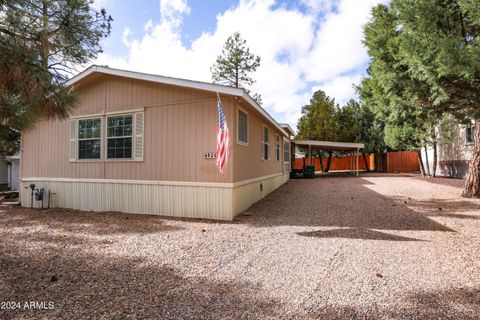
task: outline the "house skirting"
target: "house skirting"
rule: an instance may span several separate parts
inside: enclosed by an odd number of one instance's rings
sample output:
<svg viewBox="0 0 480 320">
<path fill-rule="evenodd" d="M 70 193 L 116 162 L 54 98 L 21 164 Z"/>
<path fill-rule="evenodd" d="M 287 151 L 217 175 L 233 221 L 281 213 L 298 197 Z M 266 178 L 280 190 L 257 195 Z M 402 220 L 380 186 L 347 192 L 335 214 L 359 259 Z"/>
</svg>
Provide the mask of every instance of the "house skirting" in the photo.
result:
<svg viewBox="0 0 480 320">
<path fill-rule="evenodd" d="M 288 180 L 288 173 L 272 175 L 233 183 L 224 183 L 161 181 L 147 181 L 91 179 L 50 178 L 23 178 L 21 182 L 21 204 L 25 207 L 31 207 L 31 194 L 28 186 L 33 183 L 39 188 L 45 188 L 44 207 L 48 204 L 48 190 L 52 193 L 50 206 L 58 208 L 70 208 L 84 211 L 105 212 L 110 211 L 180 217 L 213 219 L 220 220 L 231 220 L 236 216 L 277 188 Z M 37 208 L 41 207 L 41 202 L 33 200 L 33 206 Z"/>
<path fill-rule="evenodd" d="M 439 161 L 439 169 L 443 176 L 456 178 L 460 178 L 465 179 L 468 174 L 469 168 L 469 161 L 467 160 L 442 160 L 444 161 Z"/>
</svg>

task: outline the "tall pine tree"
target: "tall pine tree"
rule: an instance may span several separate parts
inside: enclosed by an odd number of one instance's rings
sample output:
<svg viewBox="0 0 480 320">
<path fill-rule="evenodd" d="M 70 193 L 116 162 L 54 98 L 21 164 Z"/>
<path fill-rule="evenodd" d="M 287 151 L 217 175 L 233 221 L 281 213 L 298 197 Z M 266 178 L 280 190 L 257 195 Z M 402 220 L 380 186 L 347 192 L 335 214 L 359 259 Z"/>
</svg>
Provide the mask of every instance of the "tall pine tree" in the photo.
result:
<svg viewBox="0 0 480 320">
<path fill-rule="evenodd" d="M 38 118 L 66 118 L 75 104 L 75 96 L 71 89 L 63 86 L 67 79 L 75 72 L 75 68 L 86 63 L 97 56 L 101 51 L 100 40 L 109 35 L 112 19 L 104 10 L 98 11 L 92 9 L 92 0 L 0 0 L 0 75 L 0 153 L 12 153 L 16 150 L 19 132 L 32 127 Z"/>
<path fill-rule="evenodd" d="M 226 85 L 245 88 L 250 86 L 256 81 L 249 75 L 254 72 L 255 72 L 260 65 L 260 57 L 253 54 L 247 46 L 246 40 L 242 39 L 240 33 L 236 32 L 228 38 L 225 43 L 221 54 L 217 58 L 215 63 L 211 68 L 211 74 L 214 82 Z M 260 105 L 262 101 L 261 95 L 255 93 L 253 97 Z"/>
</svg>

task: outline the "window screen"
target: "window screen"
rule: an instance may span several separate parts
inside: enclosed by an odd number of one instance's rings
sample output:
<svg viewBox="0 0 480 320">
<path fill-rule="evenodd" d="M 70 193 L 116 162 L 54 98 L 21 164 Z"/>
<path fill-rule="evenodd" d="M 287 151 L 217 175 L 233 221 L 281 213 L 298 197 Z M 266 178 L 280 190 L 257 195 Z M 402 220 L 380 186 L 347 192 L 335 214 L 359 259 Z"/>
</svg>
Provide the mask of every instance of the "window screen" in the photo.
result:
<svg viewBox="0 0 480 320">
<path fill-rule="evenodd" d="M 278 136 L 276 136 L 276 161 L 280 161 L 280 137 Z"/>
<path fill-rule="evenodd" d="M 248 143 L 248 117 L 247 113 L 243 112 L 242 110 L 238 110 L 238 140 L 239 142 Z"/>
<path fill-rule="evenodd" d="M 267 127 L 263 127 L 263 157 L 261 157 L 265 160 L 268 160 L 269 158 L 269 130 Z"/>
<path fill-rule="evenodd" d="M 286 138 L 284 141 L 284 162 L 290 162 L 290 143 Z"/>
<path fill-rule="evenodd" d="M 472 124 L 469 124 L 466 128 L 466 143 L 468 144 L 473 143 L 473 128 Z"/>
<path fill-rule="evenodd" d="M 96 118 L 94 119 L 83 119 L 78 121 L 78 159 L 100 159 L 101 137 L 101 118 Z"/>
<path fill-rule="evenodd" d="M 132 159 L 132 145 L 133 123 L 133 115 L 123 115 L 121 116 L 113 116 L 107 118 L 107 157 L 110 159 Z"/>
</svg>

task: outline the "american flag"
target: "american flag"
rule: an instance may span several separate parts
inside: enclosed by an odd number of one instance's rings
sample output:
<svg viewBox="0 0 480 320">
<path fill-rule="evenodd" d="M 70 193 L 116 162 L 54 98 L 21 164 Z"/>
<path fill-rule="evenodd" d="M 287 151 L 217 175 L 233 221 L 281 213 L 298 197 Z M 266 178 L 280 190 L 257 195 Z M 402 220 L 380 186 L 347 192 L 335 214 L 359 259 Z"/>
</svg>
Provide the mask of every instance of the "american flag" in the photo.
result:
<svg viewBox="0 0 480 320">
<path fill-rule="evenodd" d="M 218 96 L 218 102 L 217 106 L 218 110 L 218 117 L 217 140 L 217 158 L 216 163 L 222 175 L 226 167 L 228 160 L 229 143 L 230 139 L 228 126 L 226 121 L 220 96 Z"/>
</svg>

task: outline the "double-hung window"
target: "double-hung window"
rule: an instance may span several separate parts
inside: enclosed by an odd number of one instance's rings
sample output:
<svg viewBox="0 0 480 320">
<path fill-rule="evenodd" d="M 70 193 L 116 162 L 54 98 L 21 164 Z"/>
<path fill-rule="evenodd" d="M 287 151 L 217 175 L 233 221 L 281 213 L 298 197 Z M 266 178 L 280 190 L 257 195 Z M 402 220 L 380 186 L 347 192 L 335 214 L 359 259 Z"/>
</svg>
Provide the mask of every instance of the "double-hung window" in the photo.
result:
<svg viewBox="0 0 480 320">
<path fill-rule="evenodd" d="M 465 140 L 466 144 L 472 144 L 474 142 L 473 139 L 473 132 L 474 128 L 472 124 L 470 122 L 465 128 Z"/>
<path fill-rule="evenodd" d="M 113 160 L 122 160 L 143 161 L 144 150 L 144 115 L 143 111 L 126 114 L 118 114 L 118 113 L 92 117 L 72 118 L 70 121 L 70 161 L 89 160 L 99 160 L 104 161 Z"/>
<path fill-rule="evenodd" d="M 121 115 L 119 116 L 113 116 L 107 117 L 107 159 L 132 159 L 132 150 L 133 128 L 133 115 Z"/>
<path fill-rule="evenodd" d="M 248 114 L 242 110 L 238 108 L 238 118 L 237 129 L 238 127 L 237 141 L 241 144 L 248 144 Z"/>
<path fill-rule="evenodd" d="M 276 161 L 280 161 L 280 138 L 277 134 L 276 139 Z"/>
<path fill-rule="evenodd" d="M 268 127 L 264 126 L 263 127 L 263 132 L 262 151 L 262 159 L 265 160 L 269 160 L 269 131 Z"/>
<path fill-rule="evenodd" d="M 84 160 L 87 159 L 101 159 L 101 118 L 93 118 L 91 119 L 82 119 L 78 121 L 78 159 Z"/>
<path fill-rule="evenodd" d="M 289 140 L 285 138 L 284 141 L 284 162 L 290 162 L 290 144 Z"/>
</svg>

